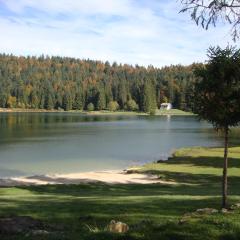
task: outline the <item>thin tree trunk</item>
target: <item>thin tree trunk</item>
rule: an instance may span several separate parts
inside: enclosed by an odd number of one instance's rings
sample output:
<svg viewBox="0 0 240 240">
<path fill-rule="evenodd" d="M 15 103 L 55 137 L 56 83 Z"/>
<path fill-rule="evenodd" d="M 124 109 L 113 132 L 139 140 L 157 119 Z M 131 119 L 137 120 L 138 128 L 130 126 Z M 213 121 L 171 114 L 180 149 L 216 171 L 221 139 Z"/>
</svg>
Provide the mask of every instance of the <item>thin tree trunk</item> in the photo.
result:
<svg viewBox="0 0 240 240">
<path fill-rule="evenodd" d="M 227 197 L 228 185 L 227 178 L 228 162 L 228 135 L 229 131 L 228 127 L 225 127 L 224 132 L 225 141 L 224 142 L 224 161 L 223 172 L 222 189 L 222 208 L 226 208 L 227 206 Z"/>
</svg>

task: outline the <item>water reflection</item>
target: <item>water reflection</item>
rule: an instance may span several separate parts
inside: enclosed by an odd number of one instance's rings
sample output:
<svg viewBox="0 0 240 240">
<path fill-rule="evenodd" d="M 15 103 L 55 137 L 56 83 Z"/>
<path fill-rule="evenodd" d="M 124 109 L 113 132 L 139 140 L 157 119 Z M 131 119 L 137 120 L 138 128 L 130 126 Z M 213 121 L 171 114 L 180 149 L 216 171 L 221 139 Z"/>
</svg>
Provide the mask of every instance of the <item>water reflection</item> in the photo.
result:
<svg viewBox="0 0 240 240">
<path fill-rule="evenodd" d="M 187 146 L 221 146 L 223 142 L 222 136 L 214 131 L 211 126 L 205 122 L 200 121 L 195 117 L 191 116 L 170 116 L 112 116 L 108 115 L 94 116 L 83 115 L 76 113 L 0 113 L 0 161 L 0 176 L 13 175 L 58 172 L 69 172 L 125 168 L 130 165 L 166 158 L 174 149 Z M 232 143 L 238 144 L 239 129 L 232 131 Z"/>
</svg>

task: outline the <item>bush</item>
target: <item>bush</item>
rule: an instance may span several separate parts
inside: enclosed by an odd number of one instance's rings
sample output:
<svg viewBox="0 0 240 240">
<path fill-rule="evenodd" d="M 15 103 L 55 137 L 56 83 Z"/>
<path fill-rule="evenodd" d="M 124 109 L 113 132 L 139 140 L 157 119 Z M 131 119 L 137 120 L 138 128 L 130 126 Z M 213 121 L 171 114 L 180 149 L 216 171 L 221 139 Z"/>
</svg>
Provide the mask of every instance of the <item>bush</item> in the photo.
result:
<svg viewBox="0 0 240 240">
<path fill-rule="evenodd" d="M 108 105 L 108 110 L 111 111 L 117 111 L 119 109 L 119 105 L 117 101 L 110 101 Z"/>
<path fill-rule="evenodd" d="M 94 111 L 95 108 L 93 103 L 89 103 L 87 106 L 87 110 L 90 111 Z"/>
<path fill-rule="evenodd" d="M 151 109 L 149 113 L 151 115 L 155 115 L 156 114 L 156 110 L 155 109 Z"/>
<path fill-rule="evenodd" d="M 132 99 L 127 102 L 127 106 L 126 106 L 128 111 L 137 111 L 139 108 L 138 104 L 135 102 L 136 101 Z"/>
<path fill-rule="evenodd" d="M 15 96 L 12 96 L 10 95 L 7 100 L 7 107 L 12 108 L 16 107 L 17 101 Z"/>
</svg>

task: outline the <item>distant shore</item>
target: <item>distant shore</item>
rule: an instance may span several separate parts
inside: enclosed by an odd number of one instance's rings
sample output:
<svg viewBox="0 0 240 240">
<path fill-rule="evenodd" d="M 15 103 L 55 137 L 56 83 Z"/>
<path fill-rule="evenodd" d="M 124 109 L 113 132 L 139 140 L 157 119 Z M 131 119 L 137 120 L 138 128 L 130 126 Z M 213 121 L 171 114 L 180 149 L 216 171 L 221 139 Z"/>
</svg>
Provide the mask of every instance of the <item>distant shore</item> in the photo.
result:
<svg viewBox="0 0 240 240">
<path fill-rule="evenodd" d="M 105 110 L 99 111 L 89 111 L 73 110 L 67 111 L 52 109 L 54 110 L 38 109 L 31 109 L 13 108 L 0 108 L 0 113 L 77 113 L 85 115 L 136 115 L 136 116 L 140 115 L 145 116 L 150 115 L 148 114 L 143 112 L 123 111 L 109 111 Z M 177 116 L 175 115 L 182 116 L 190 116 L 194 115 L 194 114 L 190 112 L 186 112 L 178 109 L 173 109 L 169 110 L 156 110 L 156 114 L 154 114 L 158 116 L 161 115 L 168 115 Z"/>
</svg>

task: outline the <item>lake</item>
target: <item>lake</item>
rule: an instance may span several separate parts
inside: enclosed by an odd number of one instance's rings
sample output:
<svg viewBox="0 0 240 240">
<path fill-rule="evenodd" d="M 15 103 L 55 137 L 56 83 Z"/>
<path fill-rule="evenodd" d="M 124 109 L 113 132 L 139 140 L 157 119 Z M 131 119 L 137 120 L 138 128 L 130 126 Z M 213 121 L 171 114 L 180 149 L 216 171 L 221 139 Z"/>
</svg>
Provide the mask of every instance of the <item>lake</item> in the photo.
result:
<svg viewBox="0 0 240 240">
<path fill-rule="evenodd" d="M 53 173 L 64 173 L 102 170 L 123 169 L 129 166 L 140 164 L 150 161 L 155 161 L 161 159 L 166 159 L 176 148 L 191 146 L 223 146 L 223 138 L 216 133 L 209 124 L 203 121 L 198 121 L 197 117 L 193 116 L 121 116 L 108 115 L 96 116 L 83 115 L 76 113 L 66 113 L 0 113 L 0 177 Z"/>
</svg>

